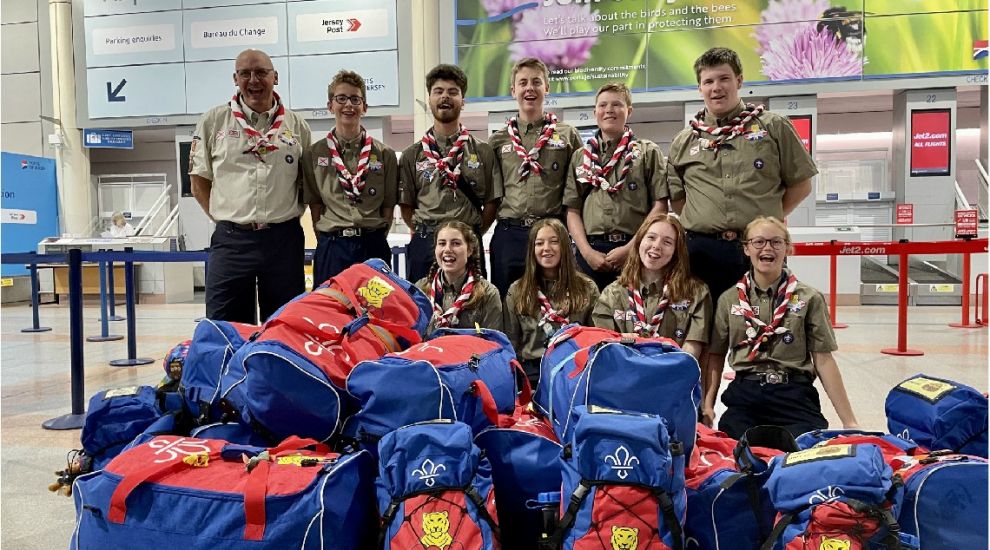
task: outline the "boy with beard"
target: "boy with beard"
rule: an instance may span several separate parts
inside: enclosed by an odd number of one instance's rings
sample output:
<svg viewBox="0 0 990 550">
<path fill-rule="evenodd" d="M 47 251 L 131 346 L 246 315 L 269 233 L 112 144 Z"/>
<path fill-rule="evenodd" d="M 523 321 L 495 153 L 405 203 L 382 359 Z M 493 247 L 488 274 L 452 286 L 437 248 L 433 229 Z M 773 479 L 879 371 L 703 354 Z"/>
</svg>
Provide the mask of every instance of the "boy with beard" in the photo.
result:
<svg viewBox="0 0 990 550">
<path fill-rule="evenodd" d="M 492 148 L 486 143 L 472 137 L 459 121 L 468 84 L 466 74 L 455 65 L 442 64 L 433 68 L 425 77 L 434 124 L 419 141 L 412 144 L 403 151 L 400 162 L 399 201 L 402 217 L 413 233 L 406 255 L 406 279 L 416 281 L 425 276 L 433 262 L 433 251 L 436 227 L 443 221 L 458 220 L 471 227 L 481 243 L 481 237 L 494 221 L 502 191 L 501 178 Z M 476 250 L 477 265 L 485 272 L 483 251 Z"/>
</svg>

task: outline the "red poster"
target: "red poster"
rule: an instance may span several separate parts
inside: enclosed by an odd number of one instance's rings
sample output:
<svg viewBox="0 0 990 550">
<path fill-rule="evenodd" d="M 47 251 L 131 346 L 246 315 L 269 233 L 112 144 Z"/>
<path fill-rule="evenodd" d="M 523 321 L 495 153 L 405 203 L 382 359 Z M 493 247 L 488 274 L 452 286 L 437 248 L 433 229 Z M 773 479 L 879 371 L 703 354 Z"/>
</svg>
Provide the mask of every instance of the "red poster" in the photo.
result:
<svg viewBox="0 0 990 550">
<path fill-rule="evenodd" d="M 790 119 L 795 129 L 797 134 L 805 148 L 810 153 L 812 153 L 811 135 L 812 133 L 812 115 L 790 115 Z"/>
<path fill-rule="evenodd" d="M 969 209 L 967 210 L 959 210 L 955 211 L 955 233 L 957 237 L 978 237 L 978 214 L 976 209 Z"/>
<path fill-rule="evenodd" d="M 896 205 L 895 220 L 895 224 L 914 224 L 913 213 L 913 203 L 900 203 Z"/>
<path fill-rule="evenodd" d="M 911 112 L 911 155 L 910 176 L 946 176 L 950 174 L 951 138 L 950 134 L 951 128 L 950 112 L 947 108 L 936 110 L 917 110 Z"/>
</svg>

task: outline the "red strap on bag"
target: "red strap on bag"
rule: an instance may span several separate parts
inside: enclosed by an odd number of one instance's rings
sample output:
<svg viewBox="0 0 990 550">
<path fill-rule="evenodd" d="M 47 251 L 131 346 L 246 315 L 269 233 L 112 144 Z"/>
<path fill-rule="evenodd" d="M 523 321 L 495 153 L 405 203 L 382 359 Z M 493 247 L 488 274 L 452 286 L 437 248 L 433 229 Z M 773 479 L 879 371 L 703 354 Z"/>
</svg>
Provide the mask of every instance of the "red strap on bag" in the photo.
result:
<svg viewBox="0 0 990 550">
<path fill-rule="evenodd" d="M 153 463 L 135 473 L 123 477 L 112 494 L 107 517 L 110 522 L 119 524 L 124 522 L 127 513 L 126 498 L 140 485 L 155 478 L 159 478 L 171 473 L 193 467 L 179 459 L 165 463 Z M 209 460 L 220 460 L 220 451 L 213 451 L 208 454 Z"/>
<path fill-rule="evenodd" d="M 493 426 L 500 426 L 500 416 L 494 398 L 486 384 L 480 380 L 474 380 L 471 385 L 472 393 L 478 396 L 481 401 L 483 412 L 489 420 Z"/>
<path fill-rule="evenodd" d="M 515 358 L 510 361 L 510 366 L 515 372 L 517 383 L 520 383 L 520 393 L 517 399 L 516 407 L 528 407 L 532 401 L 532 387 L 523 367 Z"/>
<path fill-rule="evenodd" d="M 367 312 L 370 320 L 376 325 L 387 330 L 397 336 L 406 339 L 410 344 L 422 342 L 422 336 L 414 330 L 408 327 L 394 323 L 378 317 L 374 316 Z M 344 295 L 349 303 L 349 307 L 358 315 L 365 313 L 359 310 L 360 301 L 352 289 L 347 286 L 342 284 L 338 290 Z"/>
</svg>

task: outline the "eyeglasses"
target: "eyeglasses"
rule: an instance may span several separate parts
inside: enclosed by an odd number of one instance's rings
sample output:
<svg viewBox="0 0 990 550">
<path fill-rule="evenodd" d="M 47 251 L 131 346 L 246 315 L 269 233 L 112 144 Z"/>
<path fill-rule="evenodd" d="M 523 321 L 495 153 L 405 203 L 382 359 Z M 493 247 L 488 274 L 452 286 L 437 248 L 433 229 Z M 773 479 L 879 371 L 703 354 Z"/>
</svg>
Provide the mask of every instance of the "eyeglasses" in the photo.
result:
<svg viewBox="0 0 990 550">
<path fill-rule="evenodd" d="M 237 70 L 235 73 L 237 77 L 243 80 L 251 80 L 252 75 L 259 80 L 263 80 L 273 73 L 274 69 L 259 68 L 261 69 L 245 69 Z"/>
<path fill-rule="evenodd" d="M 364 99 L 360 96 L 354 95 L 355 96 L 350 96 L 339 94 L 332 96 L 333 101 L 340 105 L 344 105 L 348 103 L 355 106 L 359 106 L 364 103 Z"/>
<path fill-rule="evenodd" d="M 773 250 L 781 250 L 788 242 L 787 240 L 780 238 L 766 239 L 757 237 L 744 242 L 758 249 L 763 249 L 769 243 Z"/>
</svg>

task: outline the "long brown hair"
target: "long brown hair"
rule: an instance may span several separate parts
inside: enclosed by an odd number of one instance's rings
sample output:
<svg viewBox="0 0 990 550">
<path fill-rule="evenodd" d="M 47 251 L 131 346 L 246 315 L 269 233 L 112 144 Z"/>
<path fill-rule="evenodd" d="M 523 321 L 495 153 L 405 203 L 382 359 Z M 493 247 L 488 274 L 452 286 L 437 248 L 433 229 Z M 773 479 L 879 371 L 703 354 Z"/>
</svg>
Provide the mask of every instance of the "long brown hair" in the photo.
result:
<svg viewBox="0 0 990 550">
<path fill-rule="evenodd" d="M 558 276 L 556 284 L 550 289 L 547 297 L 561 315 L 568 316 L 573 312 L 580 311 L 589 305 L 591 298 L 590 286 L 592 282 L 588 277 L 579 272 L 570 242 L 569 234 L 563 224 L 555 218 L 546 218 L 536 222 L 530 229 L 528 239 L 528 250 L 523 277 L 519 278 L 518 298 L 515 304 L 516 313 L 536 318 L 540 316 L 540 311 L 537 293 L 541 288 L 544 281 L 543 272 L 536 261 L 535 244 L 540 229 L 550 227 L 558 238 L 560 245 L 560 262 L 558 266 Z"/>
<path fill-rule="evenodd" d="M 468 248 L 468 254 L 466 268 L 466 272 L 472 274 L 476 281 L 469 300 L 464 304 L 463 309 L 470 309 L 484 296 L 485 286 L 478 266 L 477 259 L 481 251 L 479 239 L 470 226 L 458 220 L 447 220 L 438 225 L 434 233 L 434 260 L 427 277 L 427 285 L 432 285 L 433 278 L 440 269 L 435 257 L 436 242 L 441 230 L 450 228 L 460 232 Z"/>
<path fill-rule="evenodd" d="M 670 261 L 664 269 L 669 298 L 673 301 L 679 301 L 693 298 L 700 287 L 702 283 L 691 274 L 686 242 L 685 231 L 678 219 L 667 214 L 657 213 L 647 217 L 636 232 L 631 249 L 619 278 L 620 284 L 628 288 L 640 289 L 642 278 L 642 264 L 639 253 L 640 246 L 647 232 L 652 225 L 659 222 L 667 223 L 675 229 L 676 237 L 675 249 Z"/>
</svg>

